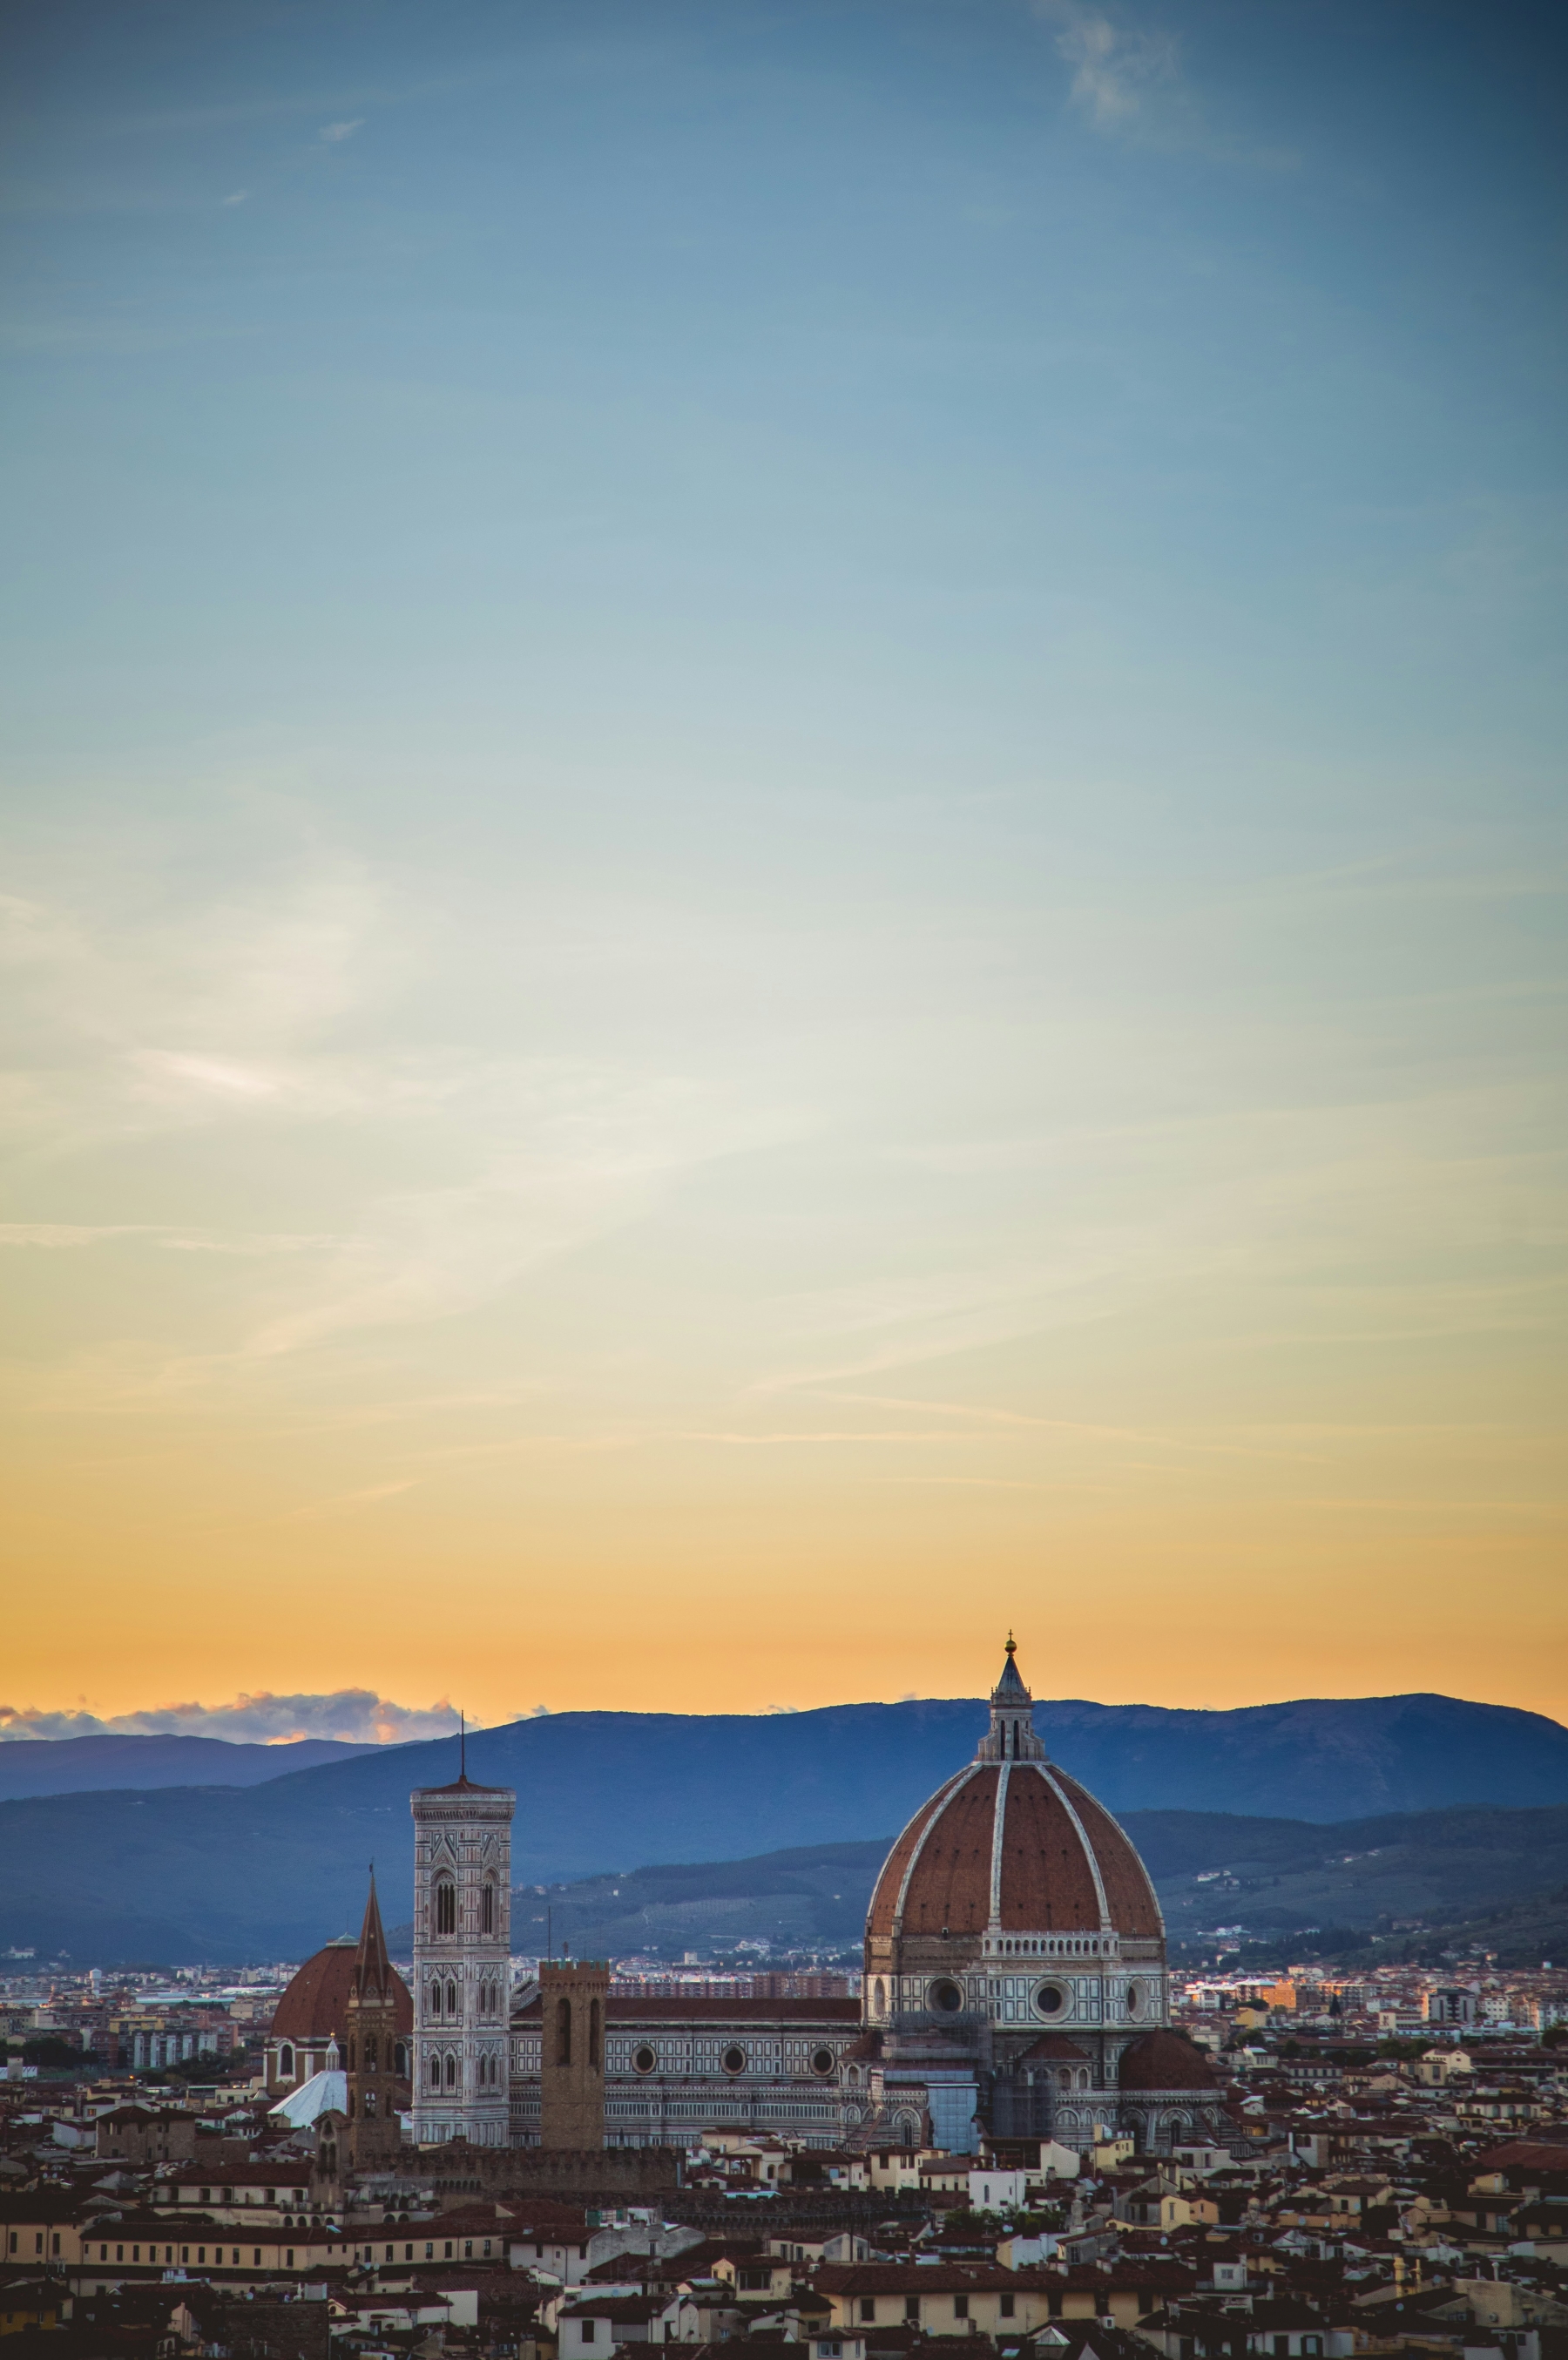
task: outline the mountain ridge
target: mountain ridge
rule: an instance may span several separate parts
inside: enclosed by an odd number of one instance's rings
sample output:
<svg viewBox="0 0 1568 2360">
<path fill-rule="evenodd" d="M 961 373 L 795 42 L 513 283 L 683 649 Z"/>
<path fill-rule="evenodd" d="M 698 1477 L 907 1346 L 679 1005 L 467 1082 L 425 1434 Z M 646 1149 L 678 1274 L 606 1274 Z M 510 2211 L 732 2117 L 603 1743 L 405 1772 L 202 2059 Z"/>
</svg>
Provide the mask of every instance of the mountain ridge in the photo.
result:
<svg viewBox="0 0 1568 2360">
<path fill-rule="evenodd" d="M 0 1948 L 55 1948 L 122 1959 L 273 1958 L 305 1952 L 357 1920 L 366 1859 L 377 1859 L 387 1890 L 408 1889 L 412 1856 L 408 1791 L 457 1775 L 458 1743 L 415 1742 L 274 1776 L 263 1784 L 64 1794 L 0 1803 Z M 804 1844 L 864 1841 L 866 1827 L 896 1830 L 973 1751 L 986 1717 L 980 1700 L 942 1699 L 759 1716 L 562 1714 L 474 1732 L 467 1743 L 470 1775 L 518 1789 L 513 1875 L 521 1884 L 584 1877 L 639 1863 L 729 1861 Z M 1254 1827 L 1269 1817 L 1324 1825 L 1402 1809 L 1548 1808 L 1568 1803 L 1568 1729 L 1517 1710 L 1421 1695 L 1380 1699 L 1314 1699 L 1215 1713 L 1050 1699 L 1035 1709 L 1050 1754 L 1116 1812 L 1225 1809 L 1245 1794 Z"/>
<path fill-rule="evenodd" d="M 210 1784 L 242 1786 L 266 1783 L 301 1768 L 324 1766 L 369 1752 L 390 1750 L 375 1745 L 337 1740 L 306 1738 L 272 1743 L 170 1732 L 100 1732 L 62 1738 L 8 1739 L 0 1743 L 0 1801 L 65 1793 L 135 1790 Z"/>
</svg>

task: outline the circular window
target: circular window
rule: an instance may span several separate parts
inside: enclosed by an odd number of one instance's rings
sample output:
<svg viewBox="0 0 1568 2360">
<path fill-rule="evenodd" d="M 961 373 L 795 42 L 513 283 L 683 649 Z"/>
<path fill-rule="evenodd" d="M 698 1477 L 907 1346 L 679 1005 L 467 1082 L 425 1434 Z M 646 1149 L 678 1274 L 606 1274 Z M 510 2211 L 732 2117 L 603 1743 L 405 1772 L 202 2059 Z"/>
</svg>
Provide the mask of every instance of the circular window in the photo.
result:
<svg viewBox="0 0 1568 2360">
<path fill-rule="evenodd" d="M 954 1982 L 943 1980 L 936 1983 L 931 1986 L 929 2002 L 934 2010 L 948 2014 L 960 2012 L 964 2004 L 964 1994 Z"/>
<path fill-rule="evenodd" d="M 1136 2017 L 1141 2013 L 1144 2002 L 1144 1994 L 1141 1986 L 1134 1983 L 1127 1988 L 1127 2011 L 1129 2016 Z"/>
<path fill-rule="evenodd" d="M 657 2064 L 657 2056 L 653 2048 L 644 2043 L 637 2049 L 633 2057 L 634 2070 L 645 2074 L 652 2071 Z"/>
<path fill-rule="evenodd" d="M 833 2072 L 835 2061 L 833 2051 L 825 2047 L 820 2047 L 813 2051 L 811 2059 L 812 2070 L 819 2075 L 825 2076 Z"/>
<path fill-rule="evenodd" d="M 1034 1996 L 1034 2005 L 1038 2013 L 1044 2016 L 1054 2016 L 1063 2012 L 1067 2005 L 1067 1994 L 1061 1984 L 1053 1983 L 1046 1983 L 1037 1987 Z"/>
<path fill-rule="evenodd" d="M 724 2052 L 723 2060 L 724 2070 L 732 2074 L 736 2074 L 744 2070 L 746 2063 L 746 2052 L 739 2046 L 732 2046 Z"/>
</svg>

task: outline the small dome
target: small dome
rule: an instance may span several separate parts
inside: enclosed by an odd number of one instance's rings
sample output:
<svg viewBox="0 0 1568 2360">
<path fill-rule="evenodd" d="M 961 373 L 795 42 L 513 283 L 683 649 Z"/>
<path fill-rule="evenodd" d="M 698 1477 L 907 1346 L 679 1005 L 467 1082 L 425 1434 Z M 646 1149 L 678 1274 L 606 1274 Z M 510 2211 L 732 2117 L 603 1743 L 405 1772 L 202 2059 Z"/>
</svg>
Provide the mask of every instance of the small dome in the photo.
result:
<svg viewBox="0 0 1568 2360">
<path fill-rule="evenodd" d="M 1016 2061 L 1021 2065 L 1061 2063 L 1086 2065 L 1092 2061 L 1089 2051 L 1067 2036 L 1057 2033 L 1047 2033 L 1035 2039 Z"/>
<path fill-rule="evenodd" d="M 1159 2029 L 1140 2036 L 1122 2053 L 1117 2078 L 1121 2090 L 1155 2092 L 1183 2091 L 1216 2093 L 1219 2085 L 1207 2061 L 1193 2044 L 1172 2031 Z"/>
<path fill-rule="evenodd" d="M 979 1938 L 989 1929 L 1002 1932 L 1116 1934 L 1134 1939 L 1160 1939 L 1164 1928 L 1151 1883 L 1131 1841 L 1100 1804 L 1063 1771 L 1040 1760 L 975 1761 L 949 1781 L 905 1829 L 887 1861 L 872 1898 L 866 1930 L 871 1936 L 942 1935 Z M 999 1797 L 1004 1819 L 998 1842 L 996 1824 Z"/>
<path fill-rule="evenodd" d="M 359 1948 L 352 1938 L 343 1937 L 323 1947 L 300 1967 L 283 1994 L 275 2011 L 270 2028 L 272 2037 L 302 2041 L 346 2038 L 348 2000 L 354 1985 Z M 405 1982 L 393 1971 L 395 2019 L 398 2033 L 411 2032 L 413 2022 L 412 2000 Z"/>
</svg>

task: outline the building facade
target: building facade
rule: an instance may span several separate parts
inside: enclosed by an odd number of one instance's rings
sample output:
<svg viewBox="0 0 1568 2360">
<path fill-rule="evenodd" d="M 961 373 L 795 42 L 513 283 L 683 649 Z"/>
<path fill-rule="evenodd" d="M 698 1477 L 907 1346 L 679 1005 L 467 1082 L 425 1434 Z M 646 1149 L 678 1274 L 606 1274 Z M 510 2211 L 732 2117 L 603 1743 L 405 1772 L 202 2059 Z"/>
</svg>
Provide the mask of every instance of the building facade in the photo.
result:
<svg viewBox="0 0 1568 2360">
<path fill-rule="evenodd" d="M 690 1996 L 654 1997 L 619 1993 L 611 1987 L 604 1998 L 602 2138 L 608 2146 L 698 2146 L 710 2130 L 771 2132 L 825 2147 L 839 2144 L 843 2130 L 838 2080 L 841 2066 L 861 2034 L 860 2003 L 854 1999 L 772 2000 Z M 587 2137 L 541 2139 L 545 2056 L 557 2038 L 559 1994 L 550 1990 L 547 1963 L 544 1992 L 538 1983 L 520 1991 L 512 2021 L 511 2139 L 516 2146 L 598 2143 Z"/>
<path fill-rule="evenodd" d="M 1130 2135 L 1144 2152 L 1219 2135 L 1221 2094 L 1206 2060 L 1170 2028 L 1164 1924 L 1149 1877 L 1127 1835 L 1086 1789 L 1048 1761 L 1010 1641 L 976 1755 L 941 1786 L 898 1837 L 878 1878 L 866 1920 L 863 1999 L 787 2000 L 604 1994 L 602 2133 L 607 2145 L 699 2145 L 711 2131 L 776 2132 L 816 2146 L 937 2146 L 957 2154 L 976 2152 L 984 2139 L 1053 2140 L 1082 2153 L 1103 2133 Z M 511 2017 L 509 2139 L 521 2147 L 541 2143 L 541 2098 L 561 1994 L 532 1986 L 519 1992 Z M 597 2099 L 577 2092 L 572 2145 Z"/>
<path fill-rule="evenodd" d="M 433 2144 L 462 2137 L 477 2146 L 505 2146 L 509 2139 L 510 1840 L 517 1797 L 512 1789 L 475 1785 L 464 1774 L 447 1786 L 415 1790 L 410 1799 L 415 1829 L 413 2133 L 417 2144 Z"/>
</svg>

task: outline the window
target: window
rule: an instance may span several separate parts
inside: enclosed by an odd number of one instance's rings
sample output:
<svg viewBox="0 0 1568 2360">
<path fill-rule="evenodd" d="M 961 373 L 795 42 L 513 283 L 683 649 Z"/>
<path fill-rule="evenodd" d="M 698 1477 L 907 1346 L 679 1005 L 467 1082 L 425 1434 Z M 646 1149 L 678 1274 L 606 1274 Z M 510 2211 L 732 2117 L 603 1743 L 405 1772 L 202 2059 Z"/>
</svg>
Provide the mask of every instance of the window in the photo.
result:
<svg viewBox="0 0 1568 2360">
<path fill-rule="evenodd" d="M 724 2052 L 722 2061 L 724 2069 L 729 2074 L 737 2074 L 744 2070 L 746 2063 L 746 2052 L 739 2046 L 732 2046 Z"/>
<path fill-rule="evenodd" d="M 408 2075 L 408 2061 L 407 2045 L 399 2041 L 394 2048 L 394 2072 L 398 2079 L 407 2079 Z"/>
<path fill-rule="evenodd" d="M 430 2012 L 432 2016 L 439 2017 L 442 2010 L 442 1987 L 438 1983 L 432 1983 L 430 1988 L 428 1996 Z"/>
<path fill-rule="evenodd" d="M 597 2321 L 591 2318 L 584 2318 L 580 2322 L 581 2340 L 585 2344 L 594 2342 L 596 2338 Z"/>
<path fill-rule="evenodd" d="M 570 1999 L 563 1994 L 557 2002 L 556 2016 L 556 2063 L 558 2067 L 571 2066 L 572 2060 L 572 2010 Z"/>
<path fill-rule="evenodd" d="M 859 2303 L 859 2316 L 861 2322 L 868 2324 L 875 2323 L 877 2309 L 876 2299 L 872 2297 L 862 2297 Z"/>
<path fill-rule="evenodd" d="M 378 2048 L 376 2038 L 373 2036 L 367 2036 L 364 2043 L 364 2067 L 366 2071 L 378 2071 Z"/>
<path fill-rule="evenodd" d="M 1015 2317 L 1016 2298 L 1013 2293 L 1004 2292 L 999 2297 L 998 2310 L 1000 2317 L 1009 2319 Z"/>
<path fill-rule="evenodd" d="M 967 2320 L 969 2316 L 969 2297 L 961 2293 L 953 2298 L 953 2308 L 955 2320 Z"/>
<path fill-rule="evenodd" d="M 430 2060 L 430 2081 L 431 2089 L 438 2090 L 441 2086 L 441 2070 L 440 2058 L 432 2054 Z"/>
<path fill-rule="evenodd" d="M 487 1879 L 482 1890 L 481 1909 L 481 1931 L 485 1934 L 492 1934 L 495 1929 L 495 1890 L 494 1881 Z"/>
<path fill-rule="evenodd" d="M 904 2309 L 906 2322 L 918 2324 L 920 2318 L 920 2299 L 918 2295 L 909 2295 L 905 2298 Z"/>
<path fill-rule="evenodd" d="M 596 1997 L 590 2000 L 588 2032 L 588 2063 L 591 2069 L 598 2070 L 601 2064 L 601 2003 Z"/>
<path fill-rule="evenodd" d="M 374 2117 L 376 2113 L 376 2093 L 374 2090 L 365 2092 L 364 2101 L 364 2112 L 366 2118 Z M 390 2253 L 387 2258 L 391 2258 Z"/>
<path fill-rule="evenodd" d="M 657 2062 L 657 2055 L 652 2047 L 645 2043 L 635 2050 L 632 2060 L 634 2068 L 638 2073 L 645 2074 L 654 2071 Z"/>
<path fill-rule="evenodd" d="M 458 2061 L 455 2054 L 448 2054 L 445 2062 L 445 2079 L 446 2088 L 450 2091 L 456 2090 L 458 2080 Z"/>
<path fill-rule="evenodd" d="M 835 2061 L 833 2051 L 825 2047 L 820 2047 L 813 2051 L 811 2061 L 812 2070 L 820 2076 L 827 2076 L 833 2072 Z"/>
<path fill-rule="evenodd" d="M 291 2044 L 284 2043 L 279 2049 L 278 2068 L 280 2078 L 292 2080 L 295 2070 L 294 2052 Z"/>
<path fill-rule="evenodd" d="M 436 1879 L 433 1894 L 434 1931 L 438 1936 L 455 1934 L 457 1923 L 456 1890 L 454 1881 L 448 1875 L 441 1875 Z"/>
<path fill-rule="evenodd" d="M 450 1980 L 446 1986 L 446 2012 L 449 2017 L 455 2019 L 459 2013 L 459 1997 L 457 1984 Z"/>
</svg>

